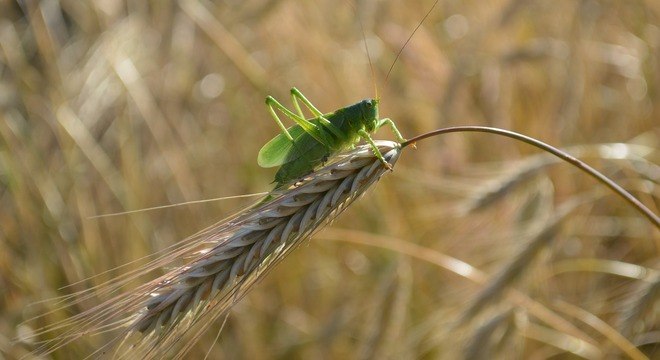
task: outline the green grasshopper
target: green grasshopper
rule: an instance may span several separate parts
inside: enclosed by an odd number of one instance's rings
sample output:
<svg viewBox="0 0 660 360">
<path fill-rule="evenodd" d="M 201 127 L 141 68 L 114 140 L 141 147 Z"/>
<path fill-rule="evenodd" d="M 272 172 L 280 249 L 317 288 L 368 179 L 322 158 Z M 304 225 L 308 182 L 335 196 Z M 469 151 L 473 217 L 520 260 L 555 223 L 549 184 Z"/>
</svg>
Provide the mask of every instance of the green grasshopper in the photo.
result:
<svg viewBox="0 0 660 360">
<path fill-rule="evenodd" d="M 321 113 L 298 89 L 292 88 L 290 94 L 297 114 L 286 108 L 271 96 L 266 97 L 266 103 L 271 114 L 283 132 L 263 146 L 258 155 L 258 164 L 265 168 L 281 166 L 275 176 L 276 189 L 292 181 L 300 178 L 310 173 L 319 165 L 323 163 L 331 156 L 341 151 L 352 147 L 362 138 L 371 146 L 375 154 L 386 167 L 391 168 L 378 149 L 370 135 L 384 125 L 390 126 L 398 142 L 405 141 L 391 119 L 378 119 L 378 99 L 366 99 L 354 104 L 326 114 Z M 276 108 L 298 125 L 286 128 L 276 113 Z M 298 101 L 303 103 L 315 117 L 306 120 Z"/>
</svg>

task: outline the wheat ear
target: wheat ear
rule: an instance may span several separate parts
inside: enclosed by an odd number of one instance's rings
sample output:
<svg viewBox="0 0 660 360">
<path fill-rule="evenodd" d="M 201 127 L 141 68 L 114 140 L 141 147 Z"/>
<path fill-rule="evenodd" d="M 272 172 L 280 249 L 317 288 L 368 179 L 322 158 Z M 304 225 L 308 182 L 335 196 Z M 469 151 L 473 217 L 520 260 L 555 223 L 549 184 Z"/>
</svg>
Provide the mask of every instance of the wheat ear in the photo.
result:
<svg viewBox="0 0 660 360">
<path fill-rule="evenodd" d="M 99 289 L 99 293 L 108 294 L 118 291 L 118 287 L 144 272 L 151 272 L 157 267 L 171 267 L 173 261 L 185 259 L 185 265 L 177 267 L 163 275 L 133 290 L 117 295 L 97 306 L 62 323 L 56 324 L 42 330 L 41 334 L 60 328 L 71 328 L 64 334 L 42 345 L 38 352 L 50 352 L 88 333 L 96 333 L 121 329 L 120 334 L 105 346 L 91 355 L 106 353 L 109 347 L 120 343 L 112 356 L 119 358 L 161 358 L 165 356 L 179 358 L 185 354 L 208 326 L 221 316 L 247 292 L 255 282 L 301 243 L 324 225 L 331 221 L 389 170 L 375 156 L 369 146 L 361 146 L 349 152 L 338 156 L 332 162 L 295 183 L 269 194 L 268 200 L 195 234 L 157 259 L 151 262 L 142 270 Z M 400 155 L 401 148 L 398 143 L 378 140 L 377 145 L 389 165 L 394 165 Z M 182 334 L 192 331 L 192 337 L 182 346 L 178 345 Z M 87 299 L 89 294 L 80 298 Z"/>
</svg>

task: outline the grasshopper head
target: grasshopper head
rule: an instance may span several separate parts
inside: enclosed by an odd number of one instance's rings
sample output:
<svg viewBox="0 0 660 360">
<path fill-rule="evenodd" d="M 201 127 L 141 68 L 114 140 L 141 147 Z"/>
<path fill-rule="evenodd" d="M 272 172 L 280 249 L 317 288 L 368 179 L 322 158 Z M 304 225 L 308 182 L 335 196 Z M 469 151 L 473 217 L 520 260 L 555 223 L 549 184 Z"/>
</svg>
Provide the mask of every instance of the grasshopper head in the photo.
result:
<svg viewBox="0 0 660 360">
<path fill-rule="evenodd" d="M 363 123 L 367 132 L 371 133 L 375 131 L 378 121 L 378 107 L 379 99 L 366 99 L 358 103 L 362 117 Z"/>
</svg>

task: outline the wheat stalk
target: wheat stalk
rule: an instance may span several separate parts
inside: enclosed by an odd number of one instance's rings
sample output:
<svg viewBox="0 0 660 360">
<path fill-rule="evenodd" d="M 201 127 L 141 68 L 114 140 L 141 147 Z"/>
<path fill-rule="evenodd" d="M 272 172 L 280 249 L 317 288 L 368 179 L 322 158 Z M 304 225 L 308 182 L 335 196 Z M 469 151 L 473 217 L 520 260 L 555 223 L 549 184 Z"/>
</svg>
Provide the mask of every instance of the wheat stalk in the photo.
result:
<svg viewBox="0 0 660 360">
<path fill-rule="evenodd" d="M 478 326 L 464 348 L 463 353 L 463 358 L 476 360 L 483 359 L 490 359 L 499 354 L 501 357 L 503 350 L 507 348 L 511 339 L 509 339 L 515 327 L 514 309 L 507 309 L 497 314 Z"/>
<path fill-rule="evenodd" d="M 37 334 L 43 334 L 62 328 L 71 328 L 55 339 L 44 343 L 36 352 L 41 353 L 51 352 L 86 334 L 123 329 L 114 340 L 94 353 L 100 353 L 120 341 L 115 357 L 127 357 L 160 358 L 167 354 L 182 357 L 206 328 L 238 301 L 260 277 L 323 225 L 332 220 L 388 171 L 367 146 L 362 146 L 337 157 L 335 161 L 294 184 L 274 192 L 263 202 L 190 237 L 141 269 L 94 290 L 98 294 L 115 294 L 120 287 L 144 273 L 167 266 L 178 259 L 186 259 L 185 265 L 177 267 L 163 275 L 133 290 L 117 295 L 97 306 L 64 322 L 52 325 Z M 377 145 L 387 161 L 393 166 L 400 155 L 400 144 L 388 141 L 378 141 Z M 177 346 L 182 334 L 194 330 L 191 340 L 184 347 Z M 71 302 L 75 304 L 87 299 L 93 295 L 84 293 Z"/>
<path fill-rule="evenodd" d="M 658 311 L 654 309 L 660 301 L 660 273 L 653 272 L 647 275 L 646 281 L 636 284 L 636 286 L 628 292 L 622 311 L 619 312 L 619 321 L 618 328 L 621 334 L 628 338 L 633 338 L 633 335 L 642 334 L 653 331 L 653 328 L 657 329 L 659 320 Z"/>
</svg>

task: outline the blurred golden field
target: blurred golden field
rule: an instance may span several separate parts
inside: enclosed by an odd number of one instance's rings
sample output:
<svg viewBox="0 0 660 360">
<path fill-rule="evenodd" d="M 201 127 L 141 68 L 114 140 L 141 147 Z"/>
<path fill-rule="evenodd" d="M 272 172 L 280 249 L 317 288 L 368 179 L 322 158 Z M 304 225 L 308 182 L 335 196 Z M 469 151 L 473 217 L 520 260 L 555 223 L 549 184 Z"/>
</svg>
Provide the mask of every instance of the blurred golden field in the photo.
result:
<svg viewBox="0 0 660 360">
<path fill-rule="evenodd" d="M 227 200 L 97 219 L 90 216 L 195 200 L 268 191 L 275 170 L 259 168 L 255 158 L 262 145 L 279 132 L 263 101 L 270 94 L 289 107 L 289 88 L 297 87 L 324 113 L 375 95 L 374 79 L 381 102 L 381 117 L 391 117 L 406 137 L 450 125 L 486 125 L 518 131 L 564 149 L 602 171 L 658 213 L 660 94 L 660 1 L 626 1 L 467 1 L 441 0 L 404 49 L 386 82 L 385 77 L 398 51 L 433 4 L 433 0 L 399 1 L 248 1 L 200 2 L 46 0 L 0 3 L 0 359 L 29 358 L 35 344 L 14 340 L 98 303 L 94 300 L 26 322 L 58 306 L 44 300 L 89 288 L 140 266 L 139 260 L 250 204 L 253 199 Z M 216 323 L 190 352 L 190 358 L 230 359 L 323 359 L 656 358 L 660 357 L 660 231 L 634 209 L 597 181 L 525 144 L 490 134 L 449 134 L 418 143 L 418 150 L 406 149 L 394 172 L 262 280 L 232 311 L 218 340 Z M 86 336 L 48 356 L 59 359 L 82 358 L 109 339 L 109 335 Z M 456 259 L 478 268 L 481 278 Z M 385 128 L 375 138 L 393 138 Z M 373 77 L 364 44 L 372 57 Z"/>
</svg>

